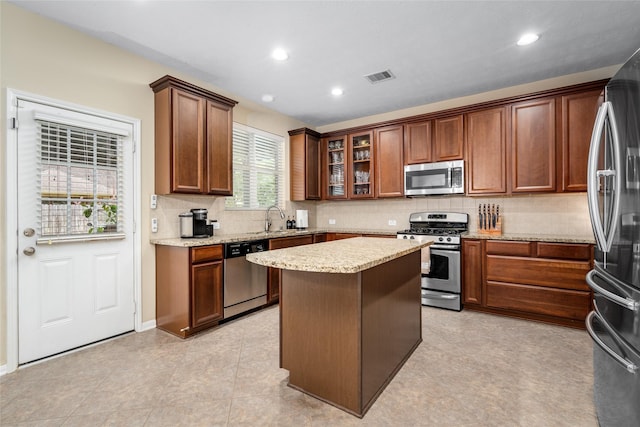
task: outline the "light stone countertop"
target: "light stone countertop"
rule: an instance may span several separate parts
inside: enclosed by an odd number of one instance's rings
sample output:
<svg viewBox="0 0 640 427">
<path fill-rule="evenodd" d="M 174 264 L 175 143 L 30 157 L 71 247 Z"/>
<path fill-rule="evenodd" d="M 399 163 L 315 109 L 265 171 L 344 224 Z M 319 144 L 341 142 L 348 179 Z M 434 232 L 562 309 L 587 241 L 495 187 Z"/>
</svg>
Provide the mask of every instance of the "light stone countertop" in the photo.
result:
<svg viewBox="0 0 640 427">
<path fill-rule="evenodd" d="M 431 245 L 433 242 L 418 243 L 414 241 L 372 237 L 357 237 L 346 239 L 255 253 L 246 255 L 248 261 L 265 266 L 291 270 L 311 272 L 340 273 L 356 273 L 376 266 L 419 250 L 423 247 Z"/>
<path fill-rule="evenodd" d="M 329 232 L 338 233 L 370 234 L 373 235 L 391 235 L 396 234 L 395 231 L 365 230 L 334 230 L 309 228 L 301 230 L 281 230 L 268 232 L 254 232 L 212 236 L 207 238 L 182 238 L 178 237 L 174 238 L 150 239 L 150 244 L 183 247 L 194 247 L 246 241 L 302 236 Z"/>
<path fill-rule="evenodd" d="M 541 242 L 564 243 L 578 243 L 595 244 L 595 240 L 593 236 L 578 236 L 556 235 L 534 234 L 528 234 L 508 233 L 500 235 L 495 235 L 476 233 L 469 233 L 461 237 L 468 239 L 503 240 L 520 241 L 532 241 Z"/>
<path fill-rule="evenodd" d="M 254 232 L 213 236 L 208 238 L 173 238 L 151 239 L 150 244 L 183 247 L 194 247 L 229 243 L 246 241 L 300 236 L 324 233 L 349 233 L 371 235 L 393 235 L 396 231 L 378 230 L 348 229 L 329 229 L 309 228 L 302 230 L 289 230 L 273 231 L 268 233 L 264 232 Z M 461 237 L 468 239 L 502 240 L 525 241 L 538 241 L 558 243 L 580 243 L 595 244 L 595 239 L 591 236 L 544 235 L 544 234 L 515 233 L 498 235 L 490 235 L 471 232 Z"/>
</svg>

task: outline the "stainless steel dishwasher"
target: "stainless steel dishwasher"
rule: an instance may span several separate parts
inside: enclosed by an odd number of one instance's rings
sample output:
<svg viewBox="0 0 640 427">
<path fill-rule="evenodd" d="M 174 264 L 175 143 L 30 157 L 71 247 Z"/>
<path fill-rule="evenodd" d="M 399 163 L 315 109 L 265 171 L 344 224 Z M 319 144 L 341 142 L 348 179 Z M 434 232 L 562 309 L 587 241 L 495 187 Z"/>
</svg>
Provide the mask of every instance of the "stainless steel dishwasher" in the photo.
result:
<svg viewBox="0 0 640 427">
<path fill-rule="evenodd" d="M 267 267 L 262 266 L 248 262 L 245 256 L 249 253 L 260 252 L 268 250 L 268 240 L 249 241 L 229 243 L 225 244 L 224 261 L 224 317 L 228 318 L 266 304 L 267 282 Z"/>
</svg>

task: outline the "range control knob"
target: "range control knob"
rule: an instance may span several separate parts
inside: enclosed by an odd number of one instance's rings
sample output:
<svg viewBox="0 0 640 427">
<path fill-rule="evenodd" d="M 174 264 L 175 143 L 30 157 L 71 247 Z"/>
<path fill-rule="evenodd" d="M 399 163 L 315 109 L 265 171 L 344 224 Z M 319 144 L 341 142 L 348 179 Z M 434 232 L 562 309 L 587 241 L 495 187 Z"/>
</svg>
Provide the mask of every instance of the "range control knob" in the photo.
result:
<svg viewBox="0 0 640 427">
<path fill-rule="evenodd" d="M 415 236 L 412 235 L 410 238 L 411 239 L 415 239 Z"/>
<path fill-rule="evenodd" d="M 451 242 L 452 238 L 451 240 L 451 237 L 447 237 L 446 241 L 447 239 L 447 242 Z"/>
<path fill-rule="evenodd" d="M 444 238 L 443 237 L 439 237 L 438 240 L 440 242 L 444 241 Z"/>
</svg>

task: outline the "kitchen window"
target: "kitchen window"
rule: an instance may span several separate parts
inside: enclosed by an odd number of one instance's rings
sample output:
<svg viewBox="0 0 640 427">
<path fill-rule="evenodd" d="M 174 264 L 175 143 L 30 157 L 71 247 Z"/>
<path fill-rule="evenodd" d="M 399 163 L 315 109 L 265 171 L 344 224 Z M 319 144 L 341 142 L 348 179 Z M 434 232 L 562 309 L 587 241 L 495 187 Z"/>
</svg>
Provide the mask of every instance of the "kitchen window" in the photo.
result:
<svg viewBox="0 0 640 427">
<path fill-rule="evenodd" d="M 240 124 L 234 122 L 233 129 L 233 196 L 226 198 L 226 207 L 233 209 L 265 209 L 273 204 L 281 206 L 284 201 L 284 137 L 272 134 Z"/>
</svg>

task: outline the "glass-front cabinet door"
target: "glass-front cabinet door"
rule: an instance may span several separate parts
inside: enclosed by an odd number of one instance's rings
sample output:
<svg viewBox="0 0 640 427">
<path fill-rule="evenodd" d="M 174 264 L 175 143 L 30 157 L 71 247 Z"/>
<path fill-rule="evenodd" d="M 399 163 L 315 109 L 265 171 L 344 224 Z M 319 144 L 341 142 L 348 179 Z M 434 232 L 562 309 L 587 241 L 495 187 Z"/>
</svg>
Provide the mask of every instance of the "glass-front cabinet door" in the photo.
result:
<svg viewBox="0 0 640 427">
<path fill-rule="evenodd" d="M 374 198 L 374 165 L 373 161 L 374 157 L 373 148 L 373 136 L 372 132 L 362 132 L 364 133 L 353 134 L 349 135 L 349 147 L 348 151 L 350 164 L 349 185 L 349 198 Z"/>
<path fill-rule="evenodd" d="M 348 173 L 347 168 L 347 140 L 346 136 L 328 137 L 323 145 L 325 156 L 323 163 L 327 165 L 325 169 L 327 174 L 325 182 L 325 195 L 326 199 L 343 199 L 347 198 L 347 191 L 345 185 Z"/>
</svg>

